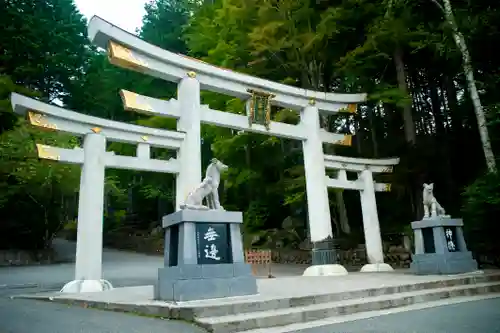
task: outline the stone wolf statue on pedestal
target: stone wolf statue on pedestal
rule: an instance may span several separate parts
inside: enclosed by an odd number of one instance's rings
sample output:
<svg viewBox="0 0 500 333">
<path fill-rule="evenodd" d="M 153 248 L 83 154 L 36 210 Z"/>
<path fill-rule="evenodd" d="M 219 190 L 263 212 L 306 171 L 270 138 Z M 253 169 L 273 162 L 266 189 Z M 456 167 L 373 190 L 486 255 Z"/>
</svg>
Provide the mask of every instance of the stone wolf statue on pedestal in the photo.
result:
<svg viewBox="0 0 500 333">
<path fill-rule="evenodd" d="M 423 183 L 423 198 L 424 214 L 424 218 L 449 217 L 448 215 L 445 215 L 445 210 L 438 202 L 434 196 L 433 191 L 434 183 L 428 184 Z"/>
<path fill-rule="evenodd" d="M 218 190 L 220 182 L 220 174 L 228 169 L 228 166 L 224 164 L 215 158 L 213 158 L 206 171 L 206 175 L 200 185 L 190 192 L 186 199 L 184 204 L 179 207 L 182 209 L 207 210 L 225 210 L 220 204 Z M 207 205 L 203 205 L 203 200 L 206 199 Z"/>
</svg>

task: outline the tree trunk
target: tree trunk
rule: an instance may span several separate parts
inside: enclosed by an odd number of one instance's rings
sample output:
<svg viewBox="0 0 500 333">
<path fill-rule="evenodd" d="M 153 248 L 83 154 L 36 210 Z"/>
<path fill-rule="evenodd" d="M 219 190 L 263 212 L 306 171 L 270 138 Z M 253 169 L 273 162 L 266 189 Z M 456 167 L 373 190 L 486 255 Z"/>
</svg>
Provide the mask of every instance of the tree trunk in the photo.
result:
<svg viewBox="0 0 500 333">
<path fill-rule="evenodd" d="M 451 120 L 451 128 L 453 133 L 456 133 L 459 139 L 463 128 L 463 123 L 459 108 L 458 107 L 457 93 L 454 84 L 453 79 L 446 75 L 445 74 L 443 82 L 446 95 L 446 99 L 448 110 Z"/>
<path fill-rule="evenodd" d="M 496 172 L 496 161 L 492 149 L 487 127 L 486 119 L 483 107 L 477 89 L 474 76 L 471 59 L 463 34 L 459 30 L 453 12 L 450 0 L 443 0 L 443 7 L 440 6 L 444 13 L 447 23 L 451 26 L 453 33 L 453 37 L 462 55 L 464 73 L 466 78 L 468 87 L 476 116 L 481 140 L 487 167 L 489 172 Z M 438 5 L 440 4 L 435 1 Z"/>
<path fill-rule="evenodd" d="M 441 107 L 441 101 L 439 97 L 437 83 L 438 79 L 430 75 L 429 90 L 429 94 L 431 99 L 431 103 L 432 111 L 434 118 L 436 137 L 440 140 L 444 136 L 445 132 L 444 122 L 444 118 Z"/>
<path fill-rule="evenodd" d="M 368 111 L 367 113 L 370 126 L 370 131 L 373 147 L 373 157 L 376 158 L 379 156 L 378 142 L 377 137 L 377 133 L 374 121 L 375 115 L 374 116 L 376 106 L 372 106 L 374 107 L 368 107 Z"/>
<path fill-rule="evenodd" d="M 408 95 L 408 90 L 406 77 L 406 73 L 404 65 L 402 49 L 398 45 L 394 53 L 394 59 L 396 70 L 398 86 L 401 91 L 406 95 Z M 405 135 L 406 142 L 414 146 L 416 139 L 415 127 L 414 125 L 412 111 L 412 106 L 410 102 L 404 106 L 403 111 L 403 116 Z"/>
<path fill-rule="evenodd" d="M 347 214 L 347 211 L 345 205 L 345 201 L 343 195 L 343 191 L 335 191 L 339 219 L 341 231 L 346 234 L 350 234 L 352 232 L 351 231 Z"/>
<path fill-rule="evenodd" d="M 340 229 L 343 233 L 347 234 L 351 233 L 345 202 L 343 195 L 343 191 L 341 191 L 337 189 L 336 191 L 335 189 L 335 198 L 337 211 L 338 221 L 340 225 Z M 327 149 L 327 153 L 331 154 L 335 154 L 334 147 L 330 145 Z M 337 225 L 337 221 L 335 221 L 336 227 Z"/>
</svg>

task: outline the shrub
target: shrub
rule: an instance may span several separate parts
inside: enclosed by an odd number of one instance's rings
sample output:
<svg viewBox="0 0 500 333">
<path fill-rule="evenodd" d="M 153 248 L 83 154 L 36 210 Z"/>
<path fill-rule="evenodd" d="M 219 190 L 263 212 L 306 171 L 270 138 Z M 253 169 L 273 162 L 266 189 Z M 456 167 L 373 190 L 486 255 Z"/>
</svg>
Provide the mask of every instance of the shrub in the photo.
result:
<svg viewBox="0 0 500 333">
<path fill-rule="evenodd" d="M 494 174 L 490 173 L 480 177 L 473 183 L 467 187 L 463 194 L 464 200 L 462 211 L 464 218 L 464 229 L 466 238 L 470 249 L 475 253 L 477 258 L 481 261 L 487 257 L 489 262 L 500 267 L 500 243 L 498 239 L 500 232 L 500 223 L 496 220 L 500 214 L 500 174 Z"/>
</svg>

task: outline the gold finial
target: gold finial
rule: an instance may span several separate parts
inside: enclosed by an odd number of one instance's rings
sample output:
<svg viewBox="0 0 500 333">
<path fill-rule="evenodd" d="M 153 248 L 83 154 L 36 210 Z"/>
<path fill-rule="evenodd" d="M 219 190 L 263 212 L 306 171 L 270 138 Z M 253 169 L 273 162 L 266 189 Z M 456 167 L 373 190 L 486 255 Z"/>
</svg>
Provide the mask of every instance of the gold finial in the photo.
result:
<svg viewBox="0 0 500 333">
<path fill-rule="evenodd" d="M 315 98 L 310 98 L 309 101 L 309 105 L 313 106 L 314 104 L 315 106 L 316 102 Z"/>
<path fill-rule="evenodd" d="M 103 130 L 99 127 L 95 127 L 91 129 L 92 131 L 93 132 L 97 134 L 98 134 Z"/>
<path fill-rule="evenodd" d="M 195 78 L 197 74 L 195 74 L 197 73 L 193 71 L 189 71 L 188 73 L 187 71 L 187 76 L 191 78 Z"/>
<path fill-rule="evenodd" d="M 147 142 L 149 138 L 147 137 L 149 136 L 141 136 L 141 139 L 146 142 L 146 140 Z"/>
<path fill-rule="evenodd" d="M 349 113 L 356 113 L 357 111 L 357 105 L 355 104 L 348 104 L 347 109 Z"/>
</svg>

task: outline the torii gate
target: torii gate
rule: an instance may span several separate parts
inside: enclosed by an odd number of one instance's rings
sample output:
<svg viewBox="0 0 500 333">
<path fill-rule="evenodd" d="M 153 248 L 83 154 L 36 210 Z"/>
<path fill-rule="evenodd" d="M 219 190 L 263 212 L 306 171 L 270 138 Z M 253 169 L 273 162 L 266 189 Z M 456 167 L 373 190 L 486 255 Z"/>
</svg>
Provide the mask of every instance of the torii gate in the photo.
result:
<svg viewBox="0 0 500 333">
<path fill-rule="evenodd" d="M 61 291 L 70 293 L 100 291 L 112 288 L 111 284 L 107 281 L 102 279 L 102 268 L 103 214 L 105 171 L 106 167 L 141 171 L 160 172 L 178 174 L 180 169 L 177 159 L 159 160 L 150 158 L 150 147 L 158 147 L 175 150 L 179 149 L 185 137 L 184 133 L 157 129 L 118 122 L 82 114 L 44 103 L 13 92 L 11 99 L 13 109 L 16 113 L 26 116 L 30 124 L 45 130 L 64 132 L 84 137 L 83 149 L 79 147 L 69 149 L 37 144 L 38 158 L 62 162 L 82 165 L 79 196 L 75 273 L 75 279 L 64 286 Z M 138 145 L 136 157 L 116 155 L 112 152 L 106 152 L 106 141 L 124 142 Z"/>
<path fill-rule="evenodd" d="M 351 145 L 351 136 L 330 133 L 320 127 L 319 112 L 335 113 L 340 112 L 355 112 L 357 103 L 365 101 L 367 94 L 341 94 L 320 92 L 302 89 L 238 73 L 167 51 L 150 44 L 98 17 L 94 16 L 89 22 L 88 33 L 90 40 L 98 46 L 108 50 L 109 61 L 118 66 L 170 81 L 178 83 L 178 95 L 176 101 L 167 102 L 127 91 L 121 91 L 125 109 L 152 114 L 177 118 L 177 130 L 186 133 L 177 156 L 182 172 L 176 176 L 176 203 L 177 209 L 185 198 L 186 194 L 201 182 L 200 122 L 246 131 L 302 140 L 303 147 L 309 226 L 312 244 L 321 242 L 333 236 L 332 232 L 322 142 L 345 145 Z M 215 110 L 200 104 L 200 88 L 241 98 L 255 101 L 257 97 L 263 97 L 267 103 L 266 124 L 255 124 L 249 117 Z M 300 111 L 300 124 L 293 125 L 269 121 L 270 103 L 280 106 Z M 313 265 L 325 266 L 322 272 L 347 273 L 344 268 L 331 262 L 316 260 Z M 248 116 L 253 114 L 251 101 Z"/>
<path fill-rule="evenodd" d="M 364 232 L 368 264 L 364 265 L 361 270 L 363 272 L 369 272 L 392 271 L 392 267 L 384 262 L 384 258 L 382 242 L 376 202 L 375 192 L 387 192 L 391 190 L 391 184 L 376 183 L 373 178 L 373 173 L 391 173 L 393 170 L 393 166 L 399 164 L 399 158 L 381 159 L 368 159 L 329 155 L 324 155 L 324 160 L 326 169 L 338 170 L 337 178 L 326 177 L 326 184 L 328 187 L 345 189 L 358 190 L 360 194 Z M 348 180 L 346 171 L 355 172 L 358 174 L 357 180 Z"/>
</svg>

